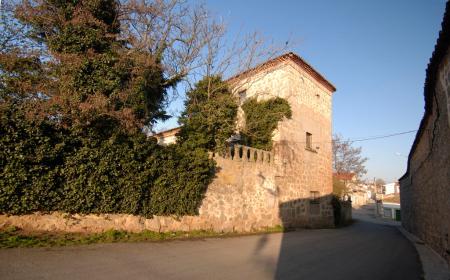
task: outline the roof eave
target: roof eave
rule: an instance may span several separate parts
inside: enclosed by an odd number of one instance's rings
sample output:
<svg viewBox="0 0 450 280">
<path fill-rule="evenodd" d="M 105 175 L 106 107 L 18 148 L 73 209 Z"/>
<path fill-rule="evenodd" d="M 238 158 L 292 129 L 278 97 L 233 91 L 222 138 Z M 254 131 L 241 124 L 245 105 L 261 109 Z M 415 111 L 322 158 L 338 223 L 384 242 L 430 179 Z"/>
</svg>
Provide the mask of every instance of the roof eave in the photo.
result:
<svg viewBox="0 0 450 280">
<path fill-rule="evenodd" d="M 255 67 L 235 75 L 225 81 L 232 84 L 249 77 L 254 75 L 260 72 L 276 66 L 281 63 L 285 61 L 290 60 L 294 62 L 304 70 L 318 82 L 322 85 L 328 90 L 332 93 L 336 91 L 336 87 L 323 76 L 308 63 L 298 55 L 292 52 L 289 52 L 260 64 Z"/>
</svg>

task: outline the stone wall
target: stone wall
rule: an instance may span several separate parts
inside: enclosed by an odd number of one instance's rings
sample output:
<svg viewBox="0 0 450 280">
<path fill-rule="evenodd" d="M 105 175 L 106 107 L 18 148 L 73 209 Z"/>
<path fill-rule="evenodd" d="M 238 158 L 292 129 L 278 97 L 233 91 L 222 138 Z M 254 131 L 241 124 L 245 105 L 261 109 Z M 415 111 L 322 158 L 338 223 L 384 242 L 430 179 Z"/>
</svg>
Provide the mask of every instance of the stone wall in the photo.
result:
<svg viewBox="0 0 450 280">
<path fill-rule="evenodd" d="M 439 65 L 433 92 L 430 92 L 431 111 L 426 112 L 420 132 L 410 156 L 408 171 L 400 180 L 402 213 L 402 224 L 406 229 L 419 237 L 450 262 L 450 142 L 450 128 L 448 103 L 450 98 L 450 57 L 447 44 L 447 54 Z"/>
<path fill-rule="evenodd" d="M 341 202 L 340 217 L 341 218 L 340 223 L 342 225 L 346 225 L 352 222 L 352 201 L 343 201 Z"/>
<path fill-rule="evenodd" d="M 101 232 L 112 229 L 136 232 L 147 230 L 160 232 L 175 231 L 210 230 L 221 232 L 247 232 L 278 225 L 312 227 L 332 227 L 332 212 L 330 206 L 329 199 L 321 199 L 318 205 L 320 211 L 309 217 L 309 199 L 280 205 L 279 195 L 280 191 L 275 182 L 277 171 L 274 162 L 270 160 L 272 153 L 252 148 L 236 146 L 232 157 L 231 151 L 223 156 L 214 155 L 217 165 L 216 177 L 209 186 L 197 216 L 169 217 L 157 216 L 151 219 L 131 215 L 115 214 L 89 215 L 72 215 L 61 213 L 39 213 L 18 216 L 10 215 L 0 215 L 0 228 L 15 226 L 28 231 L 94 232 Z M 242 153 L 238 152 L 242 147 Z"/>
</svg>

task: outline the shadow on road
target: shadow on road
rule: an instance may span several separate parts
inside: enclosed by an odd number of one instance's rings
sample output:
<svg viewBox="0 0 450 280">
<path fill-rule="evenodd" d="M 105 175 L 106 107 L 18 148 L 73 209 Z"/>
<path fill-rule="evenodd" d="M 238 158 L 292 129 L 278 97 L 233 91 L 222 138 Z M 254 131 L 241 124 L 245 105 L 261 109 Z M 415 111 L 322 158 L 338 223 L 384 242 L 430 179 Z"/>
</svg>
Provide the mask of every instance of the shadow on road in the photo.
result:
<svg viewBox="0 0 450 280">
<path fill-rule="evenodd" d="M 371 223 L 363 220 L 358 220 L 350 226 L 339 228 L 317 229 L 304 229 L 307 222 L 311 221 L 310 225 L 320 225 L 320 217 L 313 215 L 296 215 L 294 211 L 300 211 L 296 214 L 311 211 L 309 207 L 310 199 L 287 202 L 280 206 L 280 214 L 284 226 L 294 231 L 282 233 L 276 267 L 273 275 L 274 279 L 417 279 L 421 279 L 422 273 L 420 261 L 415 248 L 395 227 Z M 264 261 L 257 256 L 268 241 L 267 234 L 259 237 L 254 253 L 257 261 L 264 265 Z M 307 208 L 303 212 L 302 207 Z"/>
</svg>

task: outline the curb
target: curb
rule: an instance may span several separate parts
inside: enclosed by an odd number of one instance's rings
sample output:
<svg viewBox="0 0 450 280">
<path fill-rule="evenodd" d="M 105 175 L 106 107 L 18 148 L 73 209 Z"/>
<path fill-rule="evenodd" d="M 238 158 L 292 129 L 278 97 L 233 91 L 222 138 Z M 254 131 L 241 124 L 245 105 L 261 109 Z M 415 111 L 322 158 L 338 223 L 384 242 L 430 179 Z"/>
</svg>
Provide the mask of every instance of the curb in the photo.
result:
<svg viewBox="0 0 450 280">
<path fill-rule="evenodd" d="M 422 266 L 425 280 L 450 280 L 450 272 L 449 267 L 446 261 L 439 255 L 433 250 L 429 247 L 420 239 L 418 237 L 407 231 L 401 226 L 395 226 L 415 247 L 418 253 Z"/>
</svg>

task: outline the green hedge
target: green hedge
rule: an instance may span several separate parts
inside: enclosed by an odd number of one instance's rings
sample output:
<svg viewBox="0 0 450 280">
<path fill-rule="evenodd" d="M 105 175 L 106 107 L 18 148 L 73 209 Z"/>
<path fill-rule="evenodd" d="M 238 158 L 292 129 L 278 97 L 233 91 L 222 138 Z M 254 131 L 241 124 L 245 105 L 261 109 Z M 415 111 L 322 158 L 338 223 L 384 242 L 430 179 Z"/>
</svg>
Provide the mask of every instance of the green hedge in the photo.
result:
<svg viewBox="0 0 450 280">
<path fill-rule="evenodd" d="M 141 133 L 131 135 L 118 132 L 100 136 L 88 131 L 75 133 L 62 129 L 57 129 L 46 123 L 31 123 L 16 112 L 2 112 L 0 123 L 0 213 L 23 214 L 38 211 L 62 211 L 72 213 L 123 213 L 147 216 L 158 215 L 177 215 L 196 214 L 207 187 L 213 176 L 214 162 L 208 158 L 207 150 L 201 149 L 190 150 L 180 145 L 165 147 L 158 146 L 154 138 L 147 138 Z"/>
</svg>

